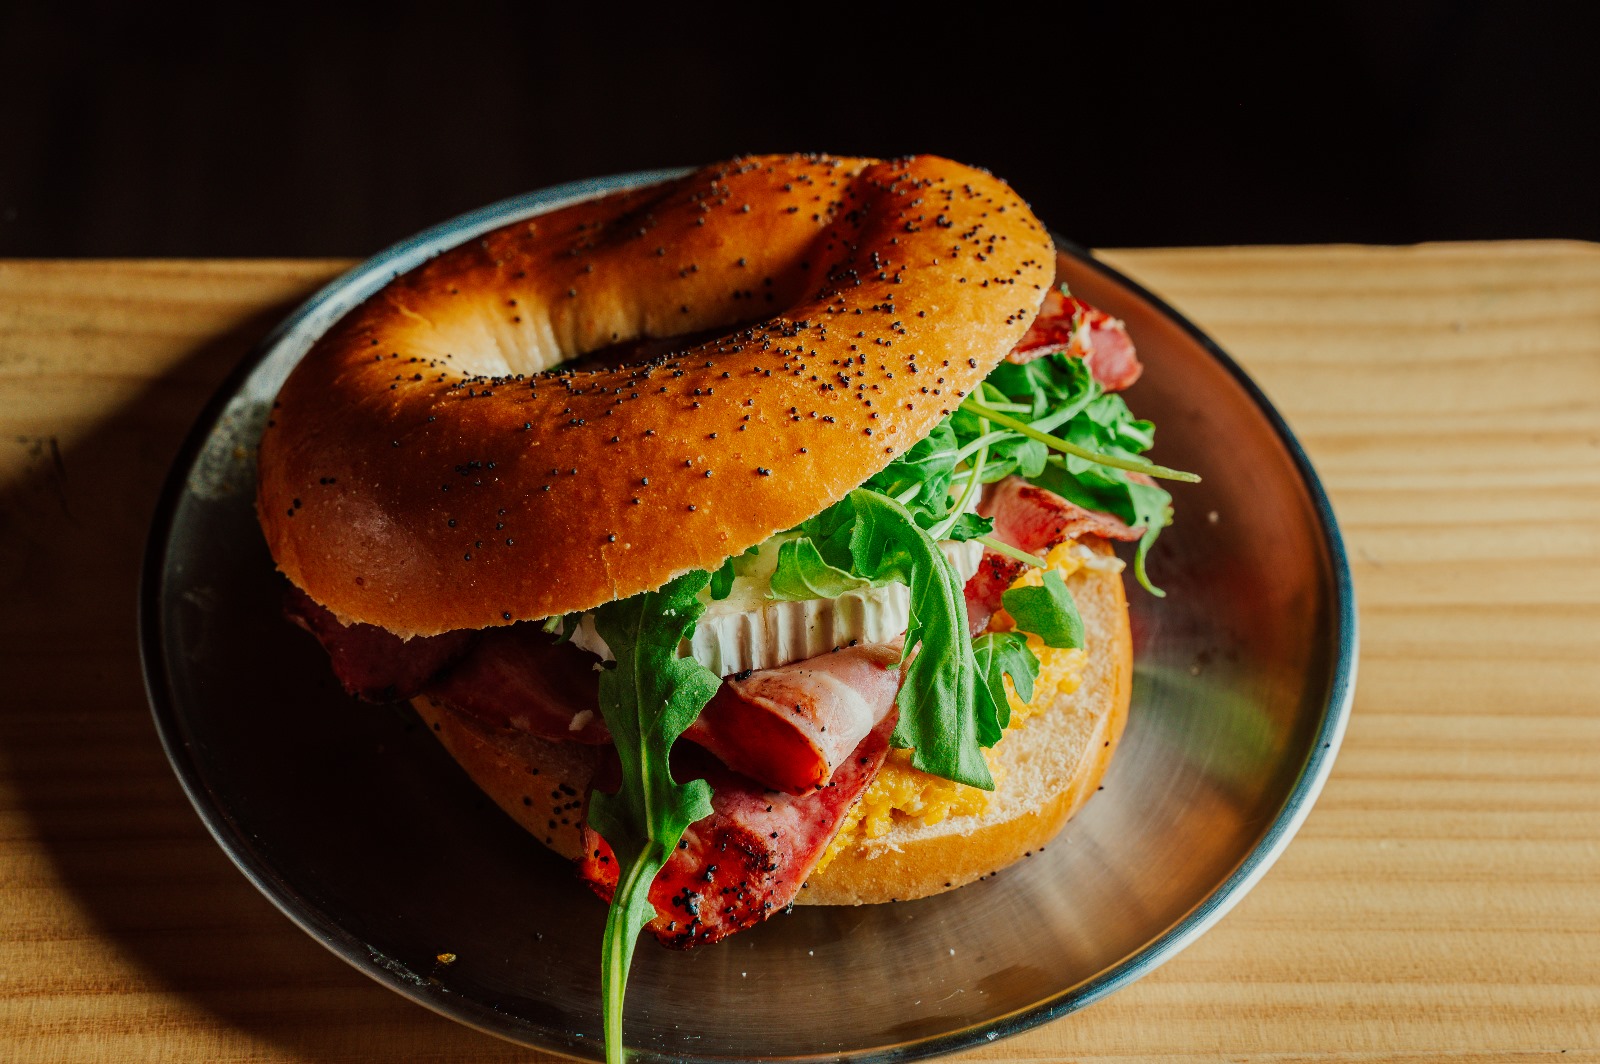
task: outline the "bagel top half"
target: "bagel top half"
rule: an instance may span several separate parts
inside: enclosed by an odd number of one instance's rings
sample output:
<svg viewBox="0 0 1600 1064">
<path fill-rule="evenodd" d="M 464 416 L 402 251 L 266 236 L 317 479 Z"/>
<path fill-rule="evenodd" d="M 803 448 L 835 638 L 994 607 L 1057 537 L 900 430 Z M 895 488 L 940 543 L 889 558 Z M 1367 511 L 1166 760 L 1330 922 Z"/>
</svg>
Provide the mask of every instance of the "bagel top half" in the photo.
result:
<svg viewBox="0 0 1600 1064">
<path fill-rule="evenodd" d="M 1034 319 L 1055 270 L 1049 233 L 1009 187 L 993 176 L 934 156 L 893 161 L 785 156 L 748 158 L 703 169 L 675 181 L 600 197 L 510 225 L 448 251 L 391 283 L 341 320 L 313 346 L 282 388 L 260 448 L 257 510 L 275 561 L 288 578 L 344 621 L 375 624 L 404 636 L 486 627 L 587 609 L 656 588 L 686 570 L 716 568 L 724 559 L 822 511 L 932 430 L 1012 348 Z M 562 362 L 616 343 L 728 329 L 726 334 L 672 355 L 618 368 L 559 368 Z"/>
</svg>

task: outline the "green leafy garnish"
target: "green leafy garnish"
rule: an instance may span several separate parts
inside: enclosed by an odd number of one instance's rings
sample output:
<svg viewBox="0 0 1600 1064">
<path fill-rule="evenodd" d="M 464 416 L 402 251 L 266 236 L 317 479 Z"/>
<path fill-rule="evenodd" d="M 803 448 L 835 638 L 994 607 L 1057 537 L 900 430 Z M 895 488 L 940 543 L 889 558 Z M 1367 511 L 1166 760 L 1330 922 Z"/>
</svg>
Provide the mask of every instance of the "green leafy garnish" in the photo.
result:
<svg viewBox="0 0 1600 1064">
<path fill-rule="evenodd" d="M 728 597 L 737 576 L 744 575 L 744 571 L 749 559 L 760 553 L 761 545 L 757 544 L 748 548 L 741 554 L 729 556 L 711 575 L 709 595 L 712 600 L 722 600 Z"/>
<path fill-rule="evenodd" d="M 1076 416 L 1103 391 L 1082 359 L 1063 355 L 1050 355 L 1024 363 L 1001 362 L 985 380 L 983 399 L 997 397 L 1005 402 L 1022 405 L 1027 421 L 1037 422 L 1047 418 L 1058 425 Z"/>
<path fill-rule="evenodd" d="M 913 512 L 924 512 L 935 518 L 942 518 L 951 508 L 950 491 L 952 477 L 958 461 L 958 443 L 955 432 L 947 420 L 939 423 L 929 435 L 915 444 L 888 466 L 867 480 L 862 486 L 897 500 Z"/>
<path fill-rule="evenodd" d="M 1195 483 L 1200 479 L 1193 474 L 1158 465 L 1138 457 L 1130 457 L 1106 451 L 1098 451 L 1061 436 L 1053 436 L 1029 423 L 979 401 L 968 399 L 965 405 L 972 411 L 1048 448 L 1063 452 L 1072 458 L 1098 465 L 1139 473 L 1149 476 Z M 1033 476 L 1042 470 L 1043 462 L 1038 462 Z M 1153 428 L 1148 421 L 1137 424 Z M 1120 397 L 1108 396 L 1107 399 L 1120 401 Z"/>
<path fill-rule="evenodd" d="M 973 513 L 962 513 L 944 530 L 942 538 L 960 542 L 987 536 L 993 532 L 994 524 L 993 519 L 981 517 Z"/>
<path fill-rule="evenodd" d="M 711 599 L 716 600 L 726 599 L 730 593 L 735 579 L 734 557 L 730 555 L 715 572 L 711 574 L 709 586 Z"/>
<path fill-rule="evenodd" d="M 981 677 L 977 692 L 988 701 L 989 709 L 1001 732 L 1010 723 L 1010 705 L 1003 681 L 1003 675 L 1010 675 L 1019 698 L 1026 704 L 1033 698 L 1033 686 L 1040 667 L 1038 659 L 1027 645 L 1024 637 L 1014 632 L 989 632 L 973 640 L 974 657 Z"/>
<path fill-rule="evenodd" d="M 770 589 L 773 597 L 782 600 L 832 599 L 869 584 L 870 580 L 854 576 L 849 571 L 827 564 L 810 538 L 802 537 L 784 542 L 779 550 L 777 564 L 771 578 Z"/>
<path fill-rule="evenodd" d="M 901 502 L 923 528 L 938 528 L 939 538 L 976 538 L 989 530 L 973 533 L 977 519 L 952 515 L 970 483 L 988 484 L 1016 474 L 1088 508 L 1113 514 L 1133 527 L 1144 528 L 1134 564 L 1135 576 L 1151 594 L 1163 594 L 1149 582 L 1145 561 L 1161 530 L 1171 522 L 1170 497 L 1151 477 L 1197 482 L 1195 475 L 1157 465 L 1141 456 L 1154 443 L 1152 423 L 1134 418 L 1121 396 L 1105 392 L 1082 359 L 1057 353 L 1021 364 L 1001 362 L 972 396 L 929 435 L 862 485 Z"/>
<path fill-rule="evenodd" d="M 1084 644 L 1084 626 L 1072 596 L 1059 572 L 1053 569 L 1045 571 L 1041 587 L 1028 586 L 1009 589 L 1002 594 L 1002 604 L 1021 630 L 1038 635 L 1047 646 L 1054 648 L 1081 648 Z"/>
<path fill-rule="evenodd" d="M 594 613 L 596 629 L 616 658 L 616 666 L 600 673 L 600 706 L 620 760 L 622 783 L 615 795 L 595 791 L 589 803 L 588 822 L 610 844 L 618 865 L 618 881 L 605 926 L 602 960 L 602 992 L 607 1062 L 623 1060 L 622 1017 L 627 975 L 638 934 L 656 913 L 648 895 L 652 883 L 689 824 L 711 814 L 710 789 L 703 779 L 679 785 L 670 774 L 669 757 L 672 744 L 690 726 L 720 685 L 720 678 L 691 657 L 678 657 L 679 642 L 691 634 L 704 607 L 697 596 L 710 580 L 706 572 L 688 572 L 661 589 L 606 604 Z"/>
<path fill-rule="evenodd" d="M 1131 527 L 1144 529 L 1135 557 L 1134 572 L 1142 587 L 1156 596 L 1164 594 L 1150 583 L 1145 562 L 1160 532 L 1171 522 L 1171 496 L 1149 478 L 1156 476 L 1195 482 L 1196 476 L 1153 464 L 1141 456 L 1154 443 L 1154 425 L 1134 417 L 1120 395 L 1106 393 L 1082 359 L 1055 353 L 1024 364 L 1001 363 L 987 378 L 979 398 L 971 399 L 950 418 L 959 440 L 974 436 L 987 421 L 1056 453 L 1049 455 L 1040 471 L 1011 470 L 1079 505 L 1117 516 Z M 996 403 L 1023 410 L 996 411 Z M 990 444 L 991 455 L 1002 449 L 1003 443 Z M 1039 437 L 1055 441 L 1047 446 Z M 983 481 L 992 482 L 987 470 Z"/>
</svg>

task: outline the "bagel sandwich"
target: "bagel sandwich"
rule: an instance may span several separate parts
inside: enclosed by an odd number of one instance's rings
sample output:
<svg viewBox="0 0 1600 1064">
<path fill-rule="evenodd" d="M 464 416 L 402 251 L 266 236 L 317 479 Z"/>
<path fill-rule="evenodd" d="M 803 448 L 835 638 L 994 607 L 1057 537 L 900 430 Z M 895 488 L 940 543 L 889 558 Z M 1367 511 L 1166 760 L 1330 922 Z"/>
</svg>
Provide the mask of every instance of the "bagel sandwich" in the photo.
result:
<svg viewBox="0 0 1600 1064">
<path fill-rule="evenodd" d="M 288 614 L 321 640 L 345 688 L 367 700 L 410 700 L 453 757 L 506 812 L 561 855 L 611 904 L 601 951 L 608 1051 L 620 1055 L 621 998 L 634 942 L 644 927 L 673 947 L 709 944 L 793 903 L 856 904 L 918 898 L 978 879 L 1043 846 L 1097 786 L 1127 717 L 1132 653 L 1117 540 L 1135 544 L 1131 569 L 1148 588 L 1143 559 L 1172 512 L 1157 478 L 1195 479 L 1144 459 L 1154 435 L 1118 395 L 1142 370 L 1124 326 L 1056 285 L 1050 234 L 1007 184 L 949 160 L 766 156 L 710 166 L 675 180 L 589 199 L 484 234 L 395 279 L 321 336 L 281 389 L 259 451 L 257 513 L 277 566 L 289 580 Z"/>
</svg>

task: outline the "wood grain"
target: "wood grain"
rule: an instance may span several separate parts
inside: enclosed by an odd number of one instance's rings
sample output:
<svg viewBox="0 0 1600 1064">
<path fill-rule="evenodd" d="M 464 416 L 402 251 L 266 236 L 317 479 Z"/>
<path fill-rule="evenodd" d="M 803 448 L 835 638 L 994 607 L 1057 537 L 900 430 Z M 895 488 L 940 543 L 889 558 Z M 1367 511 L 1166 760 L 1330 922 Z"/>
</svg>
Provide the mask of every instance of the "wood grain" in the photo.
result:
<svg viewBox="0 0 1600 1064">
<path fill-rule="evenodd" d="M 1349 247 L 1121 251 L 1105 257 L 1185 311 L 1242 361 L 1296 428 L 1330 490 L 1352 551 L 1364 643 L 1355 712 L 1331 781 L 1295 843 L 1236 910 L 1166 967 L 1086 1011 L 970 1055 L 970 1060 L 1600 1060 L 1600 247 L 1534 242 L 1382 249 Z M 0 262 L 0 647 L 12 694 L 0 716 L 0 1061 L 524 1061 L 542 1058 L 431 1015 L 350 970 L 283 918 L 236 872 L 202 828 L 167 766 L 144 705 L 132 618 L 138 558 L 156 492 L 178 441 L 218 381 L 286 309 L 340 269 L 334 262 Z"/>
</svg>

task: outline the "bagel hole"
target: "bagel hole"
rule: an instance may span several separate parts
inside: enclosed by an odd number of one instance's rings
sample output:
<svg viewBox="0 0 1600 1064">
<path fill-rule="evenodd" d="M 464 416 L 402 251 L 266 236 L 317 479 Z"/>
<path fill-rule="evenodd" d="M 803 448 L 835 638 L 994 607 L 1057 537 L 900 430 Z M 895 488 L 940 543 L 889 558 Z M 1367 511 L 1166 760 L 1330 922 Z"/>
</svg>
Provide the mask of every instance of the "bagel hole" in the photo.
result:
<svg viewBox="0 0 1600 1064">
<path fill-rule="evenodd" d="M 755 324 L 751 322 L 665 337 L 646 337 L 611 344 L 562 363 L 557 368 L 562 371 L 605 371 L 650 364 L 684 353 L 697 346 L 715 341 Z"/>
</svg>

